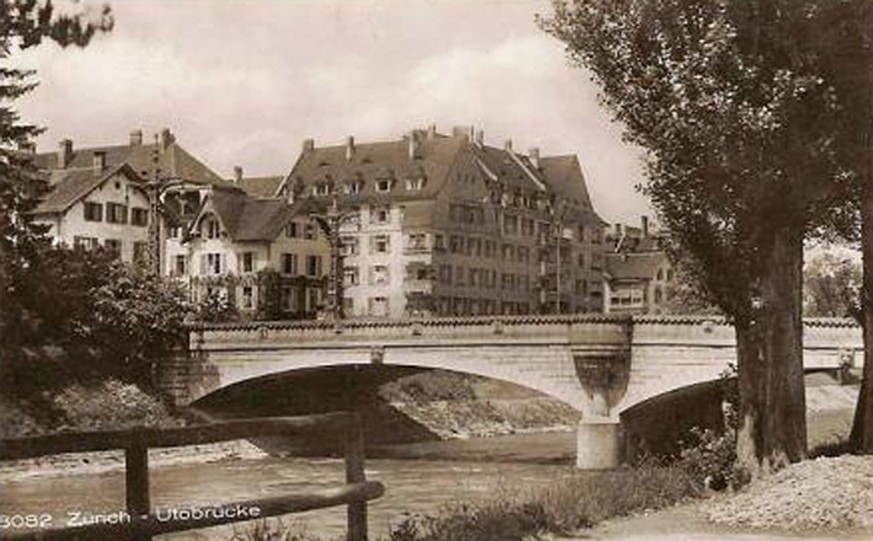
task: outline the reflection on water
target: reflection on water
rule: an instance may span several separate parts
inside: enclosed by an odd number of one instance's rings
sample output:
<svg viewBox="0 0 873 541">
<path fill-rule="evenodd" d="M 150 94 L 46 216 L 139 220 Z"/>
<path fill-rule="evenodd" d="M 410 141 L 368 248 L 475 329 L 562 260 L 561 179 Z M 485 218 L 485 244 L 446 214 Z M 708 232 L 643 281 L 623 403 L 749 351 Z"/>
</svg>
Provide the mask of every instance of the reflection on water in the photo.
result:
<svg viewBox="0 0 873 541">
<path fill-rule="evenodd" d="M 544 486 L 569 471 L 569 466 L 525 463 L 505 463 L 446 460 L 371 459 L 366 462 L 368 479 L 381 481 L 386 487 L 385 495 L 370 504 L 370 530 L 374 538 L 384 535 L 408 513 L 432 513 L 451 501 L 489 497 L 503 490 L 515 493 Z M 257 460 L 231 461 L 209 464 L 167 466 L 154 469 L 151 474 L 152 505 L 166 509 L 244 500 L 335 486 L 343 482 L 344 471 L 342 461 L 333 459 L 266 458 Z M 53 527 L 66 526 L 70 512 L 109 513 L 124 509 L 124 472 L 109 472 L 100 474 L 30 479 L 3 484 L 0 494 L 0 508 L 3 514 L 51 513 Z M 293 516 L 305 522 L 309 532 L 340 537 L 345 531 L 345 507 L 313 511 Z M 479 451 L 490 446 L 496 455 L 520 441 L 527 447 L 536 439 L 528 435 L 521 438 L 489 438 L 488 443 L 478 442 L 459 445 L 464 458 L 471 447 Z M 178 540 L 229 539 L 233 533 L 230 526 L 170 535 L 164 538 Z"/>
</svg>

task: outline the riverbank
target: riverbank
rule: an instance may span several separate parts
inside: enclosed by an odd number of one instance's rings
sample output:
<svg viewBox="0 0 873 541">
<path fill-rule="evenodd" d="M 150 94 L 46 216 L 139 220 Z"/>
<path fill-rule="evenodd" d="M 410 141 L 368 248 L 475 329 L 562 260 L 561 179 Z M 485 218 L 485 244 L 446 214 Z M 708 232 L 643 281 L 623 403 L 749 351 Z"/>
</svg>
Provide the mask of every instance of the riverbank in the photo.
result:
<svg viewBox="0 0 873 541">
<path fill-rule="evenodd" d="M 0 483 L 25 481 L 32 479 L 99 474 L 124 471 L 125 465 L 125 458 L 122 450 L 78 453 L 72 453 L 29 459 L 10 461 L 0 463 Z M 151 467 L 164 467 L 191 464 L 202 464 L 226 461 L 247 460 L 262 458 L 267 454 L 245 440 L 238 440 L 211 444 L 149 450 L 149 462 Z"/>
</svg>

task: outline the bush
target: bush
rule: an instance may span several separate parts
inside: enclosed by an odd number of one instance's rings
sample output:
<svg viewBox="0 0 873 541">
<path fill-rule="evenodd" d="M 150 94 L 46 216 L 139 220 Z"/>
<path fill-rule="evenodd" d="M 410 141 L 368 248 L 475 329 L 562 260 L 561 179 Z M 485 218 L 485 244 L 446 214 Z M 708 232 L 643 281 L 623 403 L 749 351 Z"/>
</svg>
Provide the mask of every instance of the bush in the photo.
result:
<svg viewBox="0 0 873 541">
<path fill-rule="evenodd" d="M 116 380 L 109 380 L 95 387 L 87 387 L 76 384 L 68 387 L 52 398 L 53 409 L 57 411 L 62 423 L 61 429 L 85 430 L 108 429 L 119 429 L 143 426 L 174 426 L 180 424 L 168 411 L 163 404 L 134 385 L 122 383 Z"/>
<path fill-rule="evenodd" d="M 273 520 L 264 519 L 241 527 L 235 525 L 233 529 L 233 534 L 229 541 L 319 541 L 319 538 L 309 534 L 302 522 L 294 521 L 287 523 L 278 518 Z"/>
</svg>

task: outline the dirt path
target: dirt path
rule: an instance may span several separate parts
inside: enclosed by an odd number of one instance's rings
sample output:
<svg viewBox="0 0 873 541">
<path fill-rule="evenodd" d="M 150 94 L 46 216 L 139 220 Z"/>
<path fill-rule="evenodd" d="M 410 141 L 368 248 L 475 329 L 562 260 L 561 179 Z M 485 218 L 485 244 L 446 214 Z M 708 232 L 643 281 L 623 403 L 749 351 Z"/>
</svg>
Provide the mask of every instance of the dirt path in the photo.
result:
<svg viewBox="0 0 873 541">
<path fill-rule="evenodd" d="M 636 541 L 805 541 L 873 541 L 873 532 L 834 533 L 826 532 L 796 533 L 797 532 L 751 530 L 710 523 L 701 509 L 706 502 L 691 502 L 660 511 L 609 520 L 591 529 L 582 531 L 572 538 L 562 538 L 563 541 L 591 540 Z"/>
</svg>

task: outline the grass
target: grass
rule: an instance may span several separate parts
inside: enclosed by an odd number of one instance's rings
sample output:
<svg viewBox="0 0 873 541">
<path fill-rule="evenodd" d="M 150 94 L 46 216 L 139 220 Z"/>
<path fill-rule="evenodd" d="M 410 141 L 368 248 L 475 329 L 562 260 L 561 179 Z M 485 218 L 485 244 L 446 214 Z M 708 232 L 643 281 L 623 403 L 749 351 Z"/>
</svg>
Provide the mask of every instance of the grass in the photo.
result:
<svg viewBox="0 0 873 541">
<path fill-rule="evenodd" d="M 704 489 L 679 467 L 646 466 L 638 468 L 604 472 L 572 472 L 545 489 L 521 493 L 503 490 L 491 498 L 473 502 L 457 502 L 449 504 L 433 515 L 406 515 L 392 530 L 385 541 L 521 541 L 539 533 L 567 534 L 596 524 L 608 518 L 645 510 L 662 508 L 702 494 Z M 265 522 L 254 524 L 245 536 L 235 536 L 233 541 L 312 541 L 316 539 L 292 524 L 286 527 L 281 523 Z"/>
</svg>

